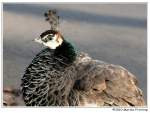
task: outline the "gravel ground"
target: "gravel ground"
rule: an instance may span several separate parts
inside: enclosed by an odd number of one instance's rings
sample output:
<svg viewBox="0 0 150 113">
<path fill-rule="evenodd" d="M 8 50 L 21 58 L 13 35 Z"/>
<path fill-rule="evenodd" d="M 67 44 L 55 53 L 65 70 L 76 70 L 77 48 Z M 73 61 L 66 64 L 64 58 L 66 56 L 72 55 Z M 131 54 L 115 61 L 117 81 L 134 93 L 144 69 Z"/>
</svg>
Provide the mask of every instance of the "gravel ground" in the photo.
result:
<svg viewBox="0 0 150 113">
<path fill-rule="evenodd" d="M 49 9 L 57 8 L 61 19 L 60 22 L 60 30 L 63 34 L 65 38 L 73 43 L 78 51 L 82 51 L 87 52 L 91 56 L 96 59 L 102 60 L 107 62 L 120 65 L 124 67 L 134 74 L 135 74 L 139 82 L 139 86 L 144 92 L 145 99 L 147 99 L 147 4 L 71 4 L 9 4 L 4 4 L 3 9 L 3 82 L 4 86 L 10 86 L 19 88 L 21 76 L 23 75 L 25 69 L 29 64 L 34 57 L 43 47 L 37 43 L 30 41 L 38 36 L 45 30 L 49 29 L 49 25 L 44 19 L 43 13 Z"/>
</svg>

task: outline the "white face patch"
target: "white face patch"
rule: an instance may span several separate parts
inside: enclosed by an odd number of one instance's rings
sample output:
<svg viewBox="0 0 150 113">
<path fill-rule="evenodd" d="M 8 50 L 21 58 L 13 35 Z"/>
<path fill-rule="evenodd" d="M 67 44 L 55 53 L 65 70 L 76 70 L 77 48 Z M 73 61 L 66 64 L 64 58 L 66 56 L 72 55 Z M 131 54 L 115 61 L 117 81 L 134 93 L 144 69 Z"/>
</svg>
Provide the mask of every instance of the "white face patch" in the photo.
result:
<svg viewBox="0 0 150 113">
<path fill-rule="evenodd" d="M 45 36 L 41 39 L 42 38 L 39 38 L 35 39 L 35 42 L 37 42 L 46 46 L 50 48 L 51 49 L 55 49 L 62 44 L 63 40 L 61 36 L 60 38 L 60 36 L 56 34 L 57 35 L 53 35 L 55 36 L 50 38 L 52 39 L 49 39 L 45 42 L 42 40 L 45 39 L 50 35 L 52 34 L 49 34 Z"/>
</svg>

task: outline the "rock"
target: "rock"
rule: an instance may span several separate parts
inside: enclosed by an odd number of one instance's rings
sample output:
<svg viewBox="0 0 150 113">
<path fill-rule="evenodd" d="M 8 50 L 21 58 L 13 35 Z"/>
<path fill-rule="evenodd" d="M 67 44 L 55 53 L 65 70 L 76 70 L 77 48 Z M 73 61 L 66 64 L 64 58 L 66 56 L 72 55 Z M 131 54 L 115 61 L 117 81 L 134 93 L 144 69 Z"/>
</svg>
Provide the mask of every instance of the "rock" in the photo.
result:
<svg viewBox="0 0 150 113">
<path fill-rule="evenodd" d="M 12 88 L 13 87 L 5 87 L 3 90 L 3 106 L 15 106 L 20 105 L 20 102 L 22 102 L 21 95 L 19 94 L 21 94 L 20 90 Z"/>
<path fill-rule="evenodd" d="M 103 106 L 144 106 L 145 104 L 143 97 L 143 94 L 141 90 L 138 86 L 136 77 L 134 75 L 124 68 L 120 66 L 111 64 L 101 61 L 92 59 L 92 58 L 87 55 L 89 54 L 84 53 L 80 53 L 80 54 L 75 62 L 75 64 L 77 71 L 77 76 L 78 80 L 76 83 L 78 84 L 76 88 L 78 90 L 72 90 L 73 95 L 72 95 L 75 100 L 79 101 L 79 106 L 88 106 L 92 107 Z M 15 105 L 22 105 L 17 101 L 18 96 L 20 96 L 20 93 L 16 93 L 17 91 L 19 92 L 19 90 L 15 90 L 12 88 L 4 88 L 4 105 L 10 106 Z M 22 104 L 23 102 L 20 98 L 19 100 L 20 100 Z"/>
</svg>

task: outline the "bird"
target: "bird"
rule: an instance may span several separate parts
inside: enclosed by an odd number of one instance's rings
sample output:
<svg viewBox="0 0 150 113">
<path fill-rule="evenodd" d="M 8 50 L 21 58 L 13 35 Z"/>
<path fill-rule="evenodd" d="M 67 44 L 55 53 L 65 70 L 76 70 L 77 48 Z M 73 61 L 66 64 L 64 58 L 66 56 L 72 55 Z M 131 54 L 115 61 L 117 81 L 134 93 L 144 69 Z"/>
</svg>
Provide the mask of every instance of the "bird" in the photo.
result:
<svg viewBox="0 0 150 113">
<path fill-rule="evenodd" d="M 37 54 L 30 64 L 27 68 L 22 78 L 22 93 L 24 102 L 26 106 L 81 106 L 88 107 L 111 106 L 127 106 L 144 105 L 144 102 L 142 94 L 140 90 L 136 85 L 136 78 L 132 74 L 122 67 L 95 60 L 86 55 L 82 55 L 77 53 L 74 47 L 71 43 L 67 41 L 59 31 L 51 30 L 47 30 L 41 34 L 40 37 L 35 39 L 35 41 L 47 47 Z M 118 90 L 118 87 L 124 87 Z M 126 96 L 130 97 L 129 100 Z M 124 80 L 124 82 L 121 81 Z M 135 99 L 135 101 L 132 100 Z"/>
<path fill-rule="evenodd" d="M 69 91 L 73 86 L 75 78 L 76 73 L 75 66 L 73 66 L 73 62 L 75 61 L 77 55 L 75 50 L 71 43 L 65 40 L 63 36 L 61 35 L 59 31 L 51 30 L 47 30 L 41 34 L 40 37 L 35 39 L 35 42 L 37 42 L 47 47 L 35 56 L 35 57 L 27 68 L 22 78 L 22 85 L 21 83 L 23 96 L 24 101 L 27 106 L 46 106 L 53 105 L 58 106 L 65 105 L 69 105 L 68 101 L 66 101 L 68 97 L 70 91 Z"/>
<path fill-rule="evenodd" d="M 58 21 L 59 17 L 56 14 L 56 10 L 49 10 L 48 13 L 45 13 L 46 19 L 50 23 L 51 27 L 50 29 L 43 32 L 39 37 L 34 39 L 34 41 L 46 47 L 36 55 L 31 62 L 27 67 L 23 76 L 21 80 L 21 91 L 24 102 L 26 106 L 83 106 L 88 107 L 111 106 L 138 106 L 144 105 L 144 101 L 142 93 L 136 85 L 136 80 L 134 76 L 125 69 L 121 67 L 97 60 L 92 59 L 92 58 L 85 54 L 79 53 L 77 52 L 75 47 L 68 41 L 64 37 L 58 28 L 57 28 L 59 23 Z M 129 96 L 131 98 L 125 98 Z M 120 88 L 118 91 L 118 87 Z"/>
<path fill-rule="evenodd" d="M 66 40 L 58 29 L 59 20 L 59 16 L 57 14 L 57 10 L 53 9 L 54 10 L 50 10 L 43 15 L 46 17 L 46 21 L 48 21 L 50 25 L 50 29 L 44 31 L 39 37 L 34 39 L 34 41 L 45 46 L 46 48 L 44 49 L 35 56 L 29 65 L 26 69 L 24 74 L 21 80 L 22 81 L 21 83 L 23 99 L 25 103 L 25 105 L 30 106 L 67 106 L 70 104 L 68 100 L 68 96 L 72 91 L 71 90 L 73 87 L 76 77 L 76 70 L 74 62 L 76 59 L 77 54 L 74 48 L 71 43 Z"/>
</svg>

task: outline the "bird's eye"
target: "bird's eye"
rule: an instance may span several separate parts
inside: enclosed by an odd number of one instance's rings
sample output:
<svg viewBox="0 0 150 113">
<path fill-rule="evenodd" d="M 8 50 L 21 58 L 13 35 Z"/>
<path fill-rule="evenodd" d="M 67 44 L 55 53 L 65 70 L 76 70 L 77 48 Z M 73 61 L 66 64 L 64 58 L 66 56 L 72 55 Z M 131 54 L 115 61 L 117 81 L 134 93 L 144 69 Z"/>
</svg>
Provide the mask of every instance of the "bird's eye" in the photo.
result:
<svg viewBox="0 0 150 113">
<path fill-rule="evenodd" d="M 51 39 L 52 41 L 53 37 L 52 35 L 48 35 L 47 37 L 50 41 Z"/>
<path fill-rule="evenodd" d="M 44 42 L 47 42 L 53 40 L 54 35 L 50 35 L 52 34 L 48 35 L 47 37 L 42 38 L 43 43 Z"/>
</svg>

